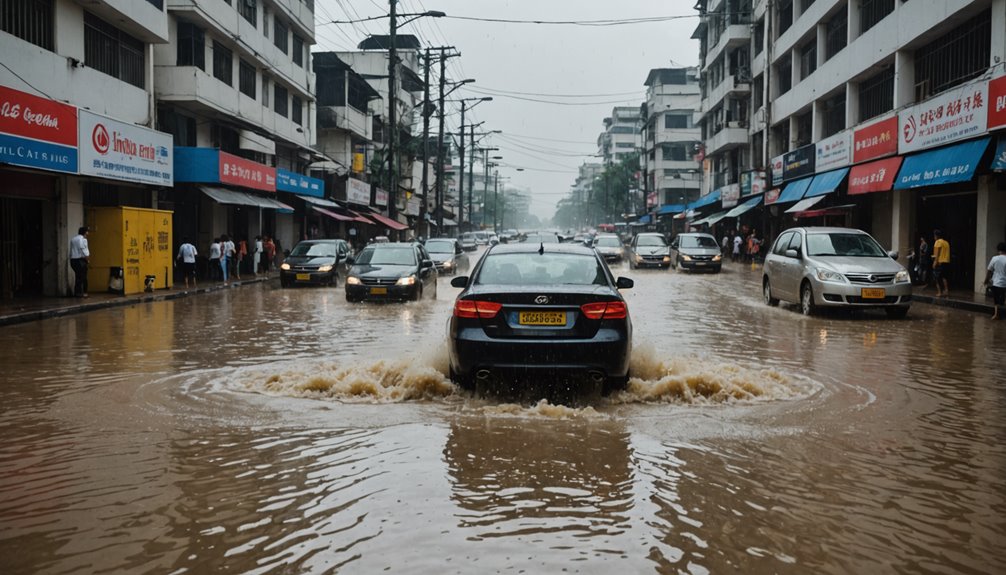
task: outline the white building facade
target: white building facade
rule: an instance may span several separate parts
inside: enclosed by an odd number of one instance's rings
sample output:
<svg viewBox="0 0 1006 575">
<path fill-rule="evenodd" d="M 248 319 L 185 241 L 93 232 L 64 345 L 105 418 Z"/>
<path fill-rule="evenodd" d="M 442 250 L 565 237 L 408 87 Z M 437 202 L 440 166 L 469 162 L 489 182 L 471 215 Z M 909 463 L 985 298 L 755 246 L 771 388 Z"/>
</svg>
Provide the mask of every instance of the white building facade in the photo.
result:
<svg viewBox="0 0 1006 575">
<path fill-rule="evenodd" d="M 700 103 L 699 71 L 695 68 L 660 68 L 651 70 L 645 83 L 647 89 L 645 102 L 642 108 L 643 116 L 646 120 L 643 124 L 641 138 L 643 149 L 641 161 L 645 178 L 643 187 L 648 195 L 647 207 L 652 208 L 665 205 L 682 205 L 698 199 L 701 181 L 701 165 L 696 159 L 701 147 L 701 131 L 697 114 Z"/>
</svg>

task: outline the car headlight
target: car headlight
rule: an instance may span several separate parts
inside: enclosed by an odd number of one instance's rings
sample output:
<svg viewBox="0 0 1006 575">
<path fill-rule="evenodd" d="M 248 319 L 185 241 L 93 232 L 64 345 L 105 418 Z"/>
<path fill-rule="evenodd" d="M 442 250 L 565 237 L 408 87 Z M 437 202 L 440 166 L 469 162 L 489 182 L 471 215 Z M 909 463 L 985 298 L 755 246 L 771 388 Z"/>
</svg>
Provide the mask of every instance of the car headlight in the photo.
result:
<svg viewBox="0 0 1006 575">
<path fill-rule="evenodd" d="M 323 265 L 318 268 L 319 273 L 320 272 L 328 272 L 332 270 L 333 269 L 333 265 Z"/>
<path fill-rule="evenodd" d="M 359 285 L 362 283 L 361 282 L 359 278 L 354 276 L 348 276 L 346 280 L 346 284 L 353 285 Z"/>
<path fill-rule="evenodd" d="M 900 270 L 895 276 L 895 283 L 904 283 L 910 281 L 910 277 L 908 271 L 904 270 Z"/>
<path fill-rule="evenodd" d="M 670 262 L 671 259 L 670 256 L 664 256 L 662 261 L 666 263 L 666 262 Z"/>
<path fill-rule="evenodd" d="M 415 284 L 417 278 L 413 275 L 400 278 L 396 281 L 396 285 L 402 286 L 406 286 Z"/>
<path fill-rule="evenodd" d="M 721 255 L 715 255 L 712 260 L 713 262 L 717 262 L 721 261 L 722 257 Z"/>
<path fill-rule="evenodd" d="M 290 264 L 286 263 L 284 263 L 280 266 L 282 270 L 290 270 L 291 268 Z"/>
<path fill-rule="evenodd" d="M 846 278 L 840 273 L 826 269 L 818 268 L 816 271 L 816 276 L 818 280 L 823 281 L 846 283 Z"/>
<path fill-rule="evenodd" d="M 683 261 L 692 261 L 692 258 L 688 255 L 684 255 L 684 254 L 681 256 Z"/>
<path fill-rule="evenodd" d="M 643 260 L 643 258 L 638 254 L 636 254 L 635 257 L 636 262 L 642 262 Z"/>
<path fill-rule="evenodd" d="M 443 267 L 446 269 L 450 269 L 454 267 L 454 262 L 449 260 L 443 263 Z"/>
</svg>

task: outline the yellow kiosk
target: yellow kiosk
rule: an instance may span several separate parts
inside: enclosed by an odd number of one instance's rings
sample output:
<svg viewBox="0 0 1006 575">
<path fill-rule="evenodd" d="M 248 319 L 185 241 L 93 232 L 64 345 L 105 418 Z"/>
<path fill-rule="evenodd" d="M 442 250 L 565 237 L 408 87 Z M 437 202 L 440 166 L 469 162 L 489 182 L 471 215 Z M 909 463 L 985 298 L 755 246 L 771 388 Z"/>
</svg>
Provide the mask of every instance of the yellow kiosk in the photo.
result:
<svg viewBox="0 0 1006 575">
<path fill-rule="evenodd" d="M 169 211 L 128 207 L 88 208 L 86 221 L 90 231 L 88 239 L 90 255 L 89 261 L 88 282 L 92 289 L 108 284 L 110 291 L 126 295 L 163 288 L 170 288 L 173 282 L 172 225 L 173 212 Z"/>
</svg>

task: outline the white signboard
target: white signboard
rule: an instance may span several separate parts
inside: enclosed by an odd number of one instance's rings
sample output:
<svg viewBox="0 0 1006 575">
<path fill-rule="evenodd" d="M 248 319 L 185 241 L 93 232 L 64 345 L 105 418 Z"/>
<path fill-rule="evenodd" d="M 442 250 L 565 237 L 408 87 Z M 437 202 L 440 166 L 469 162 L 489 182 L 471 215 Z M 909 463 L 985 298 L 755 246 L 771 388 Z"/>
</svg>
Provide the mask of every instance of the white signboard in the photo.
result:
<svg viewBox="0 0 1006 575">
<path fill-rule="evenodd" d="M 353 178 L 348 178 L 347 183 L 347 201 L 357 204 L 364 205 L 370 205 L 370 184 L 361 181 Z"/>
<path fill-rule="evenodd" d="M 173 143 L 171 135 L 120 121 L 80 109 L 78 113 L 79 173 L 105 178 L 163 186 L 173 186 Z"/>
<path fill-rule="evenodd" d="M 987 131 L 988 113 L 988 80 L 952 89 L 934 98 L 902 110 L 899 114 L 898 152 L 902 154 L 946 144 L 980 135 Z"/>
<path fill-rule="evenodd" d="M 418 216 L 420 208 L 420 201 L 418 197 L 413 197 L 408 200 L 406 208 L 405 213 L 410 216 Z"/>
<path fill-rule="evenodd" d="M 785 154 L 772 158 L 771 165 L 772 183 L 775 187 L 781 185 L 783 178 L 783 171 Z"/>
<path fill-rule="evenodd" d="M 852 154 L 852 130 L 841 132 L 818 142 L 816 146 L 816 158 L 815 171 L 819 173 L 847 166 L 851 164 Z"/>
<path fill-rule="evenodd" d="M 388 192 L 378 187 L 375 191 L 375 205 L 380 206 L 388 206 Z"/>
<path fill-rule="evenodd" d="M 721 202 L 723 208 L 727 208 L 734 207 L 738 204 L 740 196 L 740 185 L 735 183 L 727 185 L 721 188 Z"/>
</svg>

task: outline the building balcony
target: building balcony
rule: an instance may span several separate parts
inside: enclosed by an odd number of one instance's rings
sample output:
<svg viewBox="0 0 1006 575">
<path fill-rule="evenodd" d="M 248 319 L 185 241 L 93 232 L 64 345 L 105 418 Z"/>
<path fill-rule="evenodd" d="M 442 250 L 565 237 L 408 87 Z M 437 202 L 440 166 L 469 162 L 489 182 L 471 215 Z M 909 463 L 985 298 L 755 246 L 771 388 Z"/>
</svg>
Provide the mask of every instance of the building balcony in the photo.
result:
<svg viewBox="0 0 1006 575">
<path fill-rule="evenodd" d="M 103 0 L 99 2 L 94 1 L 85 3 L 87 10 L 110 23 L 114 24 L 139 39 L 154 44 L 165 43 L 169 41 L 168 20 L 165 12 L 149 2 L 130 0 Z"/>
<path fill-rule="evenodd" d="M 701 139 L 701 130 L 697 127 L 686 129 L 667 129 L 661 128 L 656 131 L 655 138 L 648 141 L 649 147 L 666 143 L 696 142 Z"/>
<path fill-rule="evenodd" d="M 346 131 L 360 139 L 372 140 L 372 121 L 369 115 L 351 106 L 319 106 L 317 110 L 317 120 L 319 130 L 339 130 Z"/>
<path fill-rule="evenodd" d="M 736 76 L 734 75 L 728 76 L 718 85 L 710 90 L 706 98 L 702 102 L 701 110 L 704 114 L 714 109 L 728 96 L 740 96 L 750 94 L 751 86 L 750 74 L 746 77 Z"/>
<path fill-rule="evenodd" d="M 706 155 L 713 155 L 717 153 L 739 147 L 748 145 L 748 141 L 749 135 L 747 125 L 740 122 L 731 122 L 726 124 L 710 138 L 706 140 Z"/>
<path fill-rule="evenodd" d="M 751 39 L 750 23 L 744 22 L 728 25 L 720 36 L 715 46 L 708 50 L 703 59 L 703 64 L 706 70 L 711 63 L 715 62 L 717 58 L 727 50 L 749 44 Z"/>
</svg>

